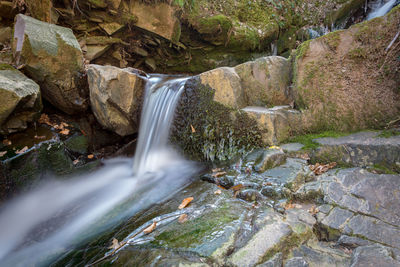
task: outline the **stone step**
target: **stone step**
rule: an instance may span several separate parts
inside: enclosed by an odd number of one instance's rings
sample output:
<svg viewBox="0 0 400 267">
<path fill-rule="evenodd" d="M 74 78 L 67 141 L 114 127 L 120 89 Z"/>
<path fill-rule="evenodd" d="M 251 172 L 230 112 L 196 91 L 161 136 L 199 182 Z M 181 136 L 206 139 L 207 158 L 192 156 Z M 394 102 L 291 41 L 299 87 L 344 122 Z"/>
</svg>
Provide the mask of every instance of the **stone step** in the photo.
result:
<svg viewBox="0 0 400 267">
<path fill-rule="evenodd" d="M 248 115 L 256 120 L 259 127 L 262 131 L 262 137 L 263 141 L 267 144 L 277 144 L 289 138 L 292 132 L 299 127 L 301 120 L 301 112 L 297 110 L 293 109 L 287 105 L 282 106 L 276 106 L 272 108 L 267 108 L 256 106 L 249 106 L 242 109 L 242 111 L 246 112 Z"/>
</svg>

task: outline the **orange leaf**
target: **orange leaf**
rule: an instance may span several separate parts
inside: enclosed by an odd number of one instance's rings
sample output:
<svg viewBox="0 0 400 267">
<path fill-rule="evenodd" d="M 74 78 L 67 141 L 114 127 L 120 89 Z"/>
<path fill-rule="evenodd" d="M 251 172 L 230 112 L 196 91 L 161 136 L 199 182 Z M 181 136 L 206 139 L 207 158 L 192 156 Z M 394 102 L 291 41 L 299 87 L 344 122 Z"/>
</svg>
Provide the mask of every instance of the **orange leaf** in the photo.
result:
<svg viewBox="0 0 400 267">
<path fill-rule="evenodd" d="M 74 166 L 75 165 L 79 163 L 79 159 L 77 159 L 73 161 Z"/>
<path fill-rule="evenodd" d="M 60 131 L 60 134 L 67 135 L 69 134 L 70 130 L 68 129 L 62 129 L 64 130 Z"/>
<path fill-rule="evenodd" d="M 148 234 L 152 232 L 153 232 L 156 227 L 157 224 L 156 221 L 153 221 L 153 222 L 150 226 L 143 230 L 144 233 Z"/>
<path fill-rule="evenodd" d="M 186 207 L 194 198 L 192 197 L 188 197 L 190 198 L 185 198 L 179 206 L 178 209 L 182 209 Z"/>
<path fill-rule="evenodd" d="M 10 140 L 6 139 L 4 139 L 3 142 L 4 145 L 8 145 L 7 146 L 12 144 L 12 142 Z"/>
<path fill-rule="evenodd" d="M 190 125 L 191 127 L 192 134 L 193 133 L 197 132 L 196 131 L 194 127 L 192 126 L 194 125 Z"/>
<path fill-rule="evenodd" d="M 215 168 L 217 169 L 212 169 L 213 174 L 214 173 L 222 171 L 222 169 L 220 168 Z"/>
<path fill-rule="evenodd" d="M 243 184 L 239 184 L 234 186 L 231 188 L 233 191 L 238 191 L 242 189 L 244 187 Z"/>
<path fill-rule="evenodd" d="M 27 151 L 28 149 L 28 148 L 26 145 L 25 147 L 21 149 L 16 151 L 15 153 L 17 154 L 21 154 Z"/>
<path fill-rule="evenodd" d="M 187 221 L 188 219 L 188 215 L 187 214 L 182 214 L 178 219 L 178 221 L 179 223 L 183 223 Z"/>
<path fill-rule="evenodd" d="M 95 157 L 93 156 L 95 155 L 91 154 L 86 157 L 89 159 L 93 159 Z"/>
</svg>

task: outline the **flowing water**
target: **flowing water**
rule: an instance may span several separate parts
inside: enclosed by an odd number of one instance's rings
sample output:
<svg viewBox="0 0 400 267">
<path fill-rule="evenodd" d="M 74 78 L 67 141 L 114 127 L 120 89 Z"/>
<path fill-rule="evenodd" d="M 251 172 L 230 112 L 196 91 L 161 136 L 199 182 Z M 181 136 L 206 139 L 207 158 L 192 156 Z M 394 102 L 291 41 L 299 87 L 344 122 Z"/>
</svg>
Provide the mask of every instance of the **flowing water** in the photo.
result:
<svg viewBox="0 0 400 267">
<path fill-rule="evenodd" d="M 380 0 L 378 1 L 372 1 L 371 6 L 371 10 L 367 17 L 367 20 L 370 20 L 377 17 L 383 16 L 389 12 L 394 6 L 395 5 L 397 0 L 392 0 L 386 1 Z"/>
<path fill-rule="evenodd" d="M 91 174 L 63 181 L 48 181 L 37 189 L 18 198 L 5 205 L 0 211 L 0 266 L 38 266 L 47 265 L 61 255 L 66 253 L 76 245 L 105 231 L 135 213 L 169 197 L 188 183 L 197 171 L 195 164 L 182 158 L 168 146 L 168 136 L 176 105 L 185 83 L 185 78 L 172 79 L 161 75 L 153 75 L 147 79 L 146 94 L 143 109 L 138 143 L 132 168 L 132 159 L 124 158 L 115 159 L 106 161 L 104 167 Z"/>
</svg>

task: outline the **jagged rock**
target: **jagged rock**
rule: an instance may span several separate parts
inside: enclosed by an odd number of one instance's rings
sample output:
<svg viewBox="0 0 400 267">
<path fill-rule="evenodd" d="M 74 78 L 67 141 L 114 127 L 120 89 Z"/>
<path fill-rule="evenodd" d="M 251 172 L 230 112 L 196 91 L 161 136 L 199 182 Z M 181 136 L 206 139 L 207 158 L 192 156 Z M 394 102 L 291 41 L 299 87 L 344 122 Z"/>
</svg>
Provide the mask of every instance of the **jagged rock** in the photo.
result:
<svg viewBox="0 0 400 267">
<path fill-rule="evenodd" d="M 33 17 L 39 20 L 50 23 L 52 22 L 52 6 L 52 1 L 50 0 L 31 0 L 25 2 L 32 16 Z"/>
<path fill-rule="evenodd" d="M 342 235 L 337 242 L 339 245 L 351 248 L 355 248 L 361 246 L 371 245 L 374 244 L 370 241 L 360 238 L 352 236 Z"/>
<path fill-rule="evenodd" d="M 400 262 L 393 259 L 392 252 L 389 248 L 386 248 L 382 246 L 376 245 L 372 245 L 368 246 L 363 246 L 359 247 L 354 251 L 350 267 L 371 267 L 375 266 L 386 267 L 400 266 Z"/>
<path fill-rule="evenodd" d="M 145 64 L 151 71 L 155 71 L 156 69 L 156 63 L 154 59 L 150 58 L 146 58 L 145 63 Z"/>
<path fill-rule="evenodd" d="M 304 43 L 298 49 L 294 57 L 294 85 L 293 89 L 296 106 L 304 110 L 303 122 L 304 128 L 310 131 L 319 131 L 328 129 L 345 131 L 363 129 L 374 127 L 384 126 L 390 121 L 397 119 L 400 113 L 400 94 L 398 88 L 400 81 L 397 68 L 398 62 L 395 57 L 389 57 L 385 62 L 384 66 L 375 63 L 385 57 L 385 49 L 393 38 L 393 33 L 398 30 L 394 22 L 400 20 L 400 8 L 396 7 L 388 15 L 355 25 L 344 31 L 335 31 L 324 36 Z M 362 40 L 371 40 L 366 43 Z M 381 33 L 385 34 L 377 38 Z"/>
<path fill-rule="evenodd" d="M 256 265 L 258 266 L 256 267 L 271 267 L 282 266 L 283 260 L 283 258 L 282 253 L 278 253 L 272 257 L 273 258 L 264 263 Z"/>
<path fill-rule="evenodd" d="M 261 132 L 264 143 L 269 144 L 276 144 L 287 139 L 287 138 L 291 136 L 292 131 L 300 127 L 301 116 L 300 112 L 292 109 L 288 106 L 278 106 L 269 109 L 261 107 L 255 106 L 247 107 L 242 110 L 257 121 L 257 124 L 261 130 Z"/>
<path fill-rule="evenodd" d="M 1 27 L 0 30 L 0 44 L 10 43 L 12 38 L 12 29 L 9 27 Z"/>
<path fill-rule="evenodd" d="M 67 113 L 71 114 L 84 111 L 87 107 L 87 91 L 86 82 L 83 78 L 84 69 L 82 52 L 78 42 L 70 29 L 39 21 L 24 15 L 20 14 L 16 16 L 16 22 L 14 28 L 14 36 L 13 51 L 20 64 L 24 64 L 24 69 L 26 73 L 40 85 L 43 96 L 45 98 L 56 107 Z"/>
<path fill-rule="evenodd" d="M 130 1 L 127 9 L 129 13 L 137 18 L 137 23 L 134 25 L 145 30 L 152 32 L 165 38 L 173 42 L 177 43 L 180 39 L 181 29 L 180 22 L 175 15 L 176 9 L 167 3 L 160 2 L 156 4 L 150 4 L 144 3 L 140 1 Z"/>
<path fill-rule="evenodd" d="M 111 66 L 102 66 L 93 64 L 88 66 L 88 76 L 90 95 L 90 101 L 92 110 L 100 124 L 104 127 L 117 133 L 122 136 L 128 135 L 137 132 L 139 126 L 140 110 L 144 94 L 144 79 L 140 76 L 136 70 L 131 68 L 121 69 Z"/>
<path fill-rule="evenodd" d="M 113 22 L 109 23 L 102 23 L 98 25 L 109 35 L 112 35 L 124 27 L 124 25 L 122 25 L 116 22 Z"/>
<path fill-rule="evenodd" d="M 230 263 L 236 266 L 253 266 L 258 263 L 262 262 L 263 257 L 274 248 L 275 248 L 286 238 L 292 233 L 292 231 L 289 225 L 283 221 L 281 217 L 276 213 L 272 213 L 266 216 L 266 224 L 256 233 L 252 237 L 247 243 L 246 245 L 235 252 L 230 256 Z"/>
<path fill-rule="evenodd" d="M 285 262 L 284 267 L 308 267 L 309 265 L 305 259 L 301 257 L 295 257 L 286 261 L 286 264 Z"/>
<path fill-rule="evenodd" d="M 280 146 L 284 151 L 289 152 L 296 152 L 301 150 L 304 146 L 303 144 L 299 143 L 290 143 L 281 145 Z"/>
<path fill-rule="evenodd" d="M 321 145 L 311 156 L 314 161 L 318 159 L 319 161 L 334 162 L 340 163 L 344 165 L 348 165 L 360 167 L 375 166 L 383 166 L 392 170 L 400 170 L 400 135 L 384 138 L 386 137 L 380 137 L 381 132 L 361 132 L 354 134 L 338 138 L 320 138 L 313 140 Z"/>
<path fill-rule="evenodd" d="M 205 72 L 199 75 L 200 80 L 202 85 L 209 86 L 211 90 L 215 90 L 214 100 L 222 104 L 232 108 L 241 108 L 245 106 L 245 98 L 243 90 L 241 84 L 240 78 L 233 68 L 223 67 Z"/>
<path fill-rule="evenodd" d="M 108 51 L 111 46 L 112 45 L 87 45 L 86 48 L 85 58 L 90 61 L 91 61 L 101 56 L 107 51 Z"/>
<path fill-rule="evenodd" d="M 37 119 L 42 108 L 42 104 L 40 90 L 40 86 L 20 72 L 9 65 L 1 64 L 0 65 L 0 124 L 1 127 L 0 132 L 5 133 L 9 133 L 28 128 L 27 127 L 27 123 Z"/>
<path fill-rule="evenodd" d="M 234 69 L 241 79 L 241 82 L 247 102 L 247 106 L 268 106 L 285 105 L 290 104 L 292 100 L 290 94 L 289 88 L 290 82 L 290 62 L 285 58 L 277 56 L 272 56 L 268 57 L 263 57 L 256 60 L 244 63 L 237 66 Z"/>
<path fill-rule="evenodd" d="M 328 240 L 336 240 L 338 239 L 340 235 L 340 231 L 344 230 L 345 225 L 348 221 L 354 214 L 351 212 L 338 207 L 335 207 L 321 222 L 321 227 L 322 227 L 327 230 L 326 231 L 326 236 L 322 237 Z"/>
<path fill-rule="evenodd" d="M 269 169 L 282 165 L 285 161 L 286 159 L 286 155 L 282 150 L 278 149 L 267 149 L 269 150 L 264 150 L 264 152 L 259 162 L 254 166 L 254 170 L 258 172 L 264 172 Z"/>
</svg>

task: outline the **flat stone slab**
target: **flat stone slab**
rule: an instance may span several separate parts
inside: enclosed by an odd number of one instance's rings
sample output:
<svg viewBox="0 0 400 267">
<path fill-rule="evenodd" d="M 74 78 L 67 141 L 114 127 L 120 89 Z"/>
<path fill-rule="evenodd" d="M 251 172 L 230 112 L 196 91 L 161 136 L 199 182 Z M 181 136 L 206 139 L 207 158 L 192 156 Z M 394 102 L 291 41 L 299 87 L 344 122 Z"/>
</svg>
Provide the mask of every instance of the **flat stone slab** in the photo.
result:
<svg viewBox="0 0 400 267">
<path fill-rule="evenodd" d="M 393 170 L 400 170 L 400 135 L 388 137 L 389 138 L 379 137 L 381 132 L 361 132 L 354 134 L 338 138 L 322 138 L 314 139 L 314 141 L 322 145 L 321 147 L 317 149 L 311 157 L 317 161 L 335 161 L 342 164 L 360 167 L 364 167 L 376 165 L 382 165 Z"/>
<path fill-rule="evenodd" d="M 351 267 L 379 266 L 380 267 L 389 267 L 400 266 L 400 262 L 395 260 L 392 256 L 392 253 L 389 248 L 386 248 L 382 246 L 376 245 L 372 245 L 370 246 L 363 246 L 359 247 L 355 250 L 353 254 L 351 263 Z"/>
</svg>

